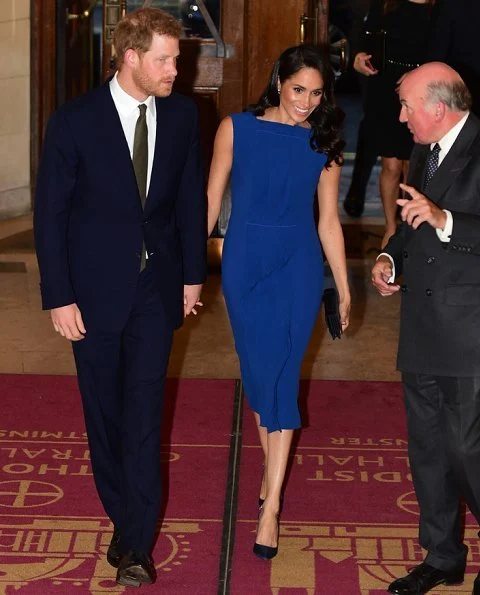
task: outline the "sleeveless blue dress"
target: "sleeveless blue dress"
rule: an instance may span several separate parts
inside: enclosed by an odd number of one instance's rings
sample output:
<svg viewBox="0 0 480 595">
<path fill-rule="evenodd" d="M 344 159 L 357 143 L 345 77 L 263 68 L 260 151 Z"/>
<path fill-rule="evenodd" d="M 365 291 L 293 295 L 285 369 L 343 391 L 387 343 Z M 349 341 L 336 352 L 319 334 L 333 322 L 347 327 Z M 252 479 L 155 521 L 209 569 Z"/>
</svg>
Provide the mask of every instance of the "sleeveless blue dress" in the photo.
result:
<svg viewBox="0 0 480 595">
<path fill-rule="evenodd" d="M 314 219 L 313 201 L 320 174 L 326 162 L 326 155 L 311 150 L 309 129 L 261 120 L 248 112 L 232 115 L 234 137 L 231 181 L 232 193 L 232 209 L 223 249 L 222 262 L 222 285 L 240 363 L 242 379 L 250 407 L 260 415 L 260 423 L 270 432 L 283 429 L 295 429 L 301 426 L 298 404 L 298 389 L 301 365 L 321 303 L 323 287 L 323 256 Z"/>
</svg>

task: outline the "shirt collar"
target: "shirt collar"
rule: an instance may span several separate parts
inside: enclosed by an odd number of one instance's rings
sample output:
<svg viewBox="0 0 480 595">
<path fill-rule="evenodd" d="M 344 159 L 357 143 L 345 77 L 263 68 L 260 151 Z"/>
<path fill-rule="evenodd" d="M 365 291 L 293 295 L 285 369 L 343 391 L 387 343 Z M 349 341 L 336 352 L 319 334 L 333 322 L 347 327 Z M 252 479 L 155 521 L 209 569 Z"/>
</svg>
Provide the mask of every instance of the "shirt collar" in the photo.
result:
<svg viewBox="0 0 480 595">
<path fill-rule="evenodd" d="M 154 96 L 149 96 L 142 102 L 139 101 L 127 93 L 120 85 L 117 79 L 118 72 L 117 71 L 109 83 L 110 91 L 116 107 L 119 113 L 122 117 L 126 117 L 134 115 L 138 115 L 138 106 L 142 103 L 146 105 L 148 110 L 154 117 L 156 116 L 155 101 Z"/>
<path fill-rule="evenodd" d="M 464 117 L 445 134 L 438 142 L 440 146 L 441 151 L 444 155 L 448 153 L 455 141 L 463 127 L 469 115 L 469 112 L 467 112 Z M 430 147 L 432 150 L 436 143 L 431 143 Z"/>
</svg>

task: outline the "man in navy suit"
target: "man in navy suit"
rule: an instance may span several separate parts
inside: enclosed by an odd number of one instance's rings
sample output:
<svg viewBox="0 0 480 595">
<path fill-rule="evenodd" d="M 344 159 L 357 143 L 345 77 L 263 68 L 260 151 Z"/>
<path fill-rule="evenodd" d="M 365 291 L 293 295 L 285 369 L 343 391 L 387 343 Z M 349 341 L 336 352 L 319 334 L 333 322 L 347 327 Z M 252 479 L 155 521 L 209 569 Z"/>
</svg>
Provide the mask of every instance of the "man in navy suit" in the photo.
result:
<svg viewBox="0 0 480 595">
<path fill-rule="evenodd" d="M 446 64 L 433 62 L 426 64 L 406 74 L 399 87 L 401 107 L 400 118 L 412 132 L 415 143 L 410 162 L 408 185 L 400 184 L 410 199 L 399 199 L 402 222 L 372 269 L 372 281 L 382 296 L 390 296 L 400 290 L 402 298 L 397 366 L 402 372 L 407 418 L 410 468 L 420 511 L 419 542 L 426 551 L 426 558 L 407 575 L 392 582 L 387 590 L 398 595 L 425 594 L 440 584 L 453 585 L 463 582 L 468 549 L 463 542 L 461 499 L 465 501 L 476 520 L 480 522 L 480 166 L 480 120 L 470 111 L 471 96 L 460 75 Z M 473 585 L 473 595 L 480 595 L 480 572 Z M 393 282 L 403 273 L 402 286 Z"/>
<path fill-rule="evenodd" d="M 94 478 L 101 501 L 115 528 L 106 559 L 117 569 L 117 582 L 130 587 L 155 581 L 155 569 L 151 556 L 161 501 L 160 450 L 164 382 L 174 329 L 199 305 L 201 287 L 206 275 L 206 226 L 203 171 L 199 147 L 196 109 L 192 100 L 172 92 L 175 77 L 181 27 L 174 18 L 159 9 L 141 9 L 126 15 L 115 29 L 114 42 L 119 70 L 109 82 L 63 106 L 49 119 L 37 183 L 34 229 L 40 271 L 43 308 L 49 310 L 55 330 L 72 342 L 89 441 Z"/>
</svg>

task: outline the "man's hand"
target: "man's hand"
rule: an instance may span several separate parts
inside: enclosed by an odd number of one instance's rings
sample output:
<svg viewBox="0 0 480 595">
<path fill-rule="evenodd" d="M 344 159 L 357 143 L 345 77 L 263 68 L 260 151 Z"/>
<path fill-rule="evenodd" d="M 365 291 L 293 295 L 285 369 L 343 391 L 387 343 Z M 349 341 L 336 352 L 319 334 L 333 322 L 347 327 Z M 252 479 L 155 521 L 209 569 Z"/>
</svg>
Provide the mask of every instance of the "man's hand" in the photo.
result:
<svg viewBox="0 0 480 595">
<path fill-rule="evenodd" d="M 188 316 L 191 312 L 196 316 L 197 314 L 196 306 L 203 306 L 203 302 L 199 301 L 202 288 L 202 284 L 198 285 L 184 285 L 184 317 Z"/>
<path fill-rule="evenodd" d="M 401 207 L 401 216 L 402 220 L 407 222 L 413 229 L 417 229 L 422 223 L 426 222 L 434 228 L 444 230 L 447 218 L 446 214 L 434 203 L 413 187 L 405 184 L 400 184 L 400 188 L 406 192 L 411 196 L 411 200 L 405 199 L 399 199 L 395 202 Z"/>
<path fill-rule="evenodd" d="M 388 283 L 388 282 L 392 275 L 393 272 L 391 260 L 385 256 L 380 256 L 372 269 L 371 278 L 373 284 L 382 296 L 389 296 L 399 291 L 400 287 L 398 284 Z"/>
<path fill-rule="evenodd" d="M 81 312 L 75 303 L 50 310 L 51 317 L 54 328 L 60 335 L 71 341 L 78 341 L 85 338 L 86 330 L 82 318 Z"/>
</svg>

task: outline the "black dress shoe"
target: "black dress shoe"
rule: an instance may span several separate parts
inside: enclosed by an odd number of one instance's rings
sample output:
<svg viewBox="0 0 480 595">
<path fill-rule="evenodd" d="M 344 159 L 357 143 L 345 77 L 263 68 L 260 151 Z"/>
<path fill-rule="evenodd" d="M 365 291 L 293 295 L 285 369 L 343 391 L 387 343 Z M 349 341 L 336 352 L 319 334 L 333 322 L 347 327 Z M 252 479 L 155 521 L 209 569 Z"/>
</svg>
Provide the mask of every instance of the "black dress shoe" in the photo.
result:
<svg viewBox="0 0 480 595">
<path fill-rule="evenodd" d="M 473 584 L 473 586 L 472 595 L 480 595 L 480 572 L 479 572 Z"/>
<path fill-rule="evenodd" d="M 425 563 L 422 563 L 416 567 L 406 576 L 398 579 L 391 583 L 388 588 L 388 592 L 399 595 L 422 595 L 426 593 L 436 586 L 441 584 L 450 585 L 461 584 L 464 579 L 464 569 L 451 571 L 445 571 L 437 569 Z"/>
<path fill-rule="evenodd" d="M 110 544 L 107 551 L 107 560 L 109 564 L 115 568 L 118 568 L 122 556 L 120 552 L 119 552 L 117 548 L 120 538 L 120 533 L 118 529 L 114 527 L 114 529 Z"/>
<path fill-rule="evenodd" d="M 118 584 L 130 587 L 138 587 L 144 584 L 151 584 L 155 582 L 156 578 L 156 571 L 151 557 L 148 553 L 132 551 L 122 557 L 118 567 L 116 580 Z"/>
<path fill-rule="evenodd" d="M 353 195 L 347 195 L 343 203 L 344 210 L 349 216 L 354 217 L 361 217 L 363 213 L 365 200 L 364 198 L 359 196 Z"/>
</svg>

